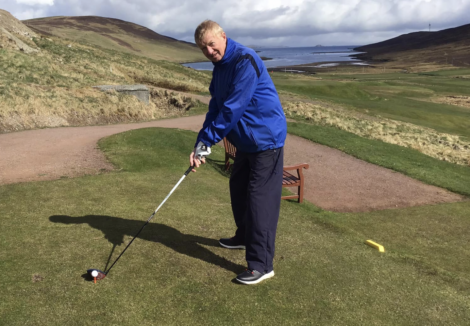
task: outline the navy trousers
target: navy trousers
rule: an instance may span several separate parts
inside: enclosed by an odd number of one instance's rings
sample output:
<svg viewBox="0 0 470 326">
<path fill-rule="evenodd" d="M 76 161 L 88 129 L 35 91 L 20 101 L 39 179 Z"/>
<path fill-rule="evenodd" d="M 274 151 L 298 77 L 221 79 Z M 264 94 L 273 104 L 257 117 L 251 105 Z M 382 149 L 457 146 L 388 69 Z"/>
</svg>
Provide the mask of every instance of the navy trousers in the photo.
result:
<svg viewBox="0 0 470 326">
<path fill-rule="evenodd" d="M 273 260 L 274 256 L 276 231 L 279 217 L 282 188 L 283 162 L 283 148 L 254 153 L 245 153 L 237 151 L 230 179 L 230 190 L 232 210 L 237 228 L 235 238 L 246 245 L 246 258 L 248 265 L 248 269 L 256 270 L 260 272 L 269 272 L 273 270 Z"/>
</svg>

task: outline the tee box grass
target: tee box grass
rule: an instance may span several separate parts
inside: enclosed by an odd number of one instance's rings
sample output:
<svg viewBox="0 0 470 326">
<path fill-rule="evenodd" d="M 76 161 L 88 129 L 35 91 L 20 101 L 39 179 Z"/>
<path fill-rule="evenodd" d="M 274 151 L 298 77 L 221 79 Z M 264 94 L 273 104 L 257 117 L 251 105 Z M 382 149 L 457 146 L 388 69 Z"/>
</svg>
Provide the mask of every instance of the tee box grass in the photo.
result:
<svg viewBox="0 0 470 326">
<path fill-rule="evenodd" d="M 470 322 L 468 276 L 463 271 L 468 269 L 464 231 L 469 229 L 469 203 L 461 203 L 360 214 L 343 214 L 324 211 L 308 203 L 282 202 L 274 267 L 277 276 L 256 286 L 241 286 L 231 280 L 245 268 L 244 251 L 224 249 L 218 246 L 218 238 L 232 235 L 235 228 L 230 207 L 227 174 L 220 172 L 223 161 L 223 149 L 215 146 L 209 162 L 187 177 L 106 278 L 96 285 L 81 278 L 87 268 L 102 268 L 115 258 L 180 178 L 188 166 L 188 158 L 197 134 L 187 131 L 151 128 L 131 131 L 101 140 L 100 147 L 117 168 L 115 172 L 72 179 L 0 186 L 0 267 L 1 277 L 0 325 L 230 325 L 247 324 L 270 325 L 464 325 Z M 384 254 L 364 245 L 364 234 L 387 247 Z M 446 242 L 440 257 L 447 256 L 453 260 L 434 259 L 431 246 Z M 440 225 L 447 225 L 447 230 L 434 234 Z M 423 241 L 429 243 L 427 250 L 419 251 Z"/>
</svg>

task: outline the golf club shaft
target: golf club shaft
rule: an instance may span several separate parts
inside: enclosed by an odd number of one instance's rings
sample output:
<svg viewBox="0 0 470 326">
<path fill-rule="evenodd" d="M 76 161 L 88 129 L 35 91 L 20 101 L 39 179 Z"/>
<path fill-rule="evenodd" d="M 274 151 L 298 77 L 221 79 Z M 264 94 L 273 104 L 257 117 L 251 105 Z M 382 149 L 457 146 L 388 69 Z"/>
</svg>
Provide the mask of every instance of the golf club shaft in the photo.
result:
<svg viewBox="0 0 470 326">
<path fill-rule="evenodd" d="M 104 269 L 104 271 L 106 271 L 108 267 L 110 262 L 115 249 L 117 245 L 115 242 L 113 245 L 113 247 L 109 255 L 106 265 Z"/>
<path fill-rule="evenodd" d="M 188 169 L 178 182 L 163 201 L 157 208 L 142 227 L 141 228 L 121 253 L 108 270 L 104 272 L 107 275 L 127 249 L 141 232 L 148 224 L 161 207 L 171 195 L 184 179 L 191 171 L 194 168 L 191 165 Z"/>
</svg>

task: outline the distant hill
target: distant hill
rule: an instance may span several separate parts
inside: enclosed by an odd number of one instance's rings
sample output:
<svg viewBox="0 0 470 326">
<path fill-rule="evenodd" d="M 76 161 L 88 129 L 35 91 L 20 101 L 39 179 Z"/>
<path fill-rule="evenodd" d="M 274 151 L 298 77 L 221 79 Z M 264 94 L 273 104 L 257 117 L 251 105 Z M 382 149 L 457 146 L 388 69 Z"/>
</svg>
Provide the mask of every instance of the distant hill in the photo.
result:
<svg viewBox="0 0 470 326">
<path fill-rule="evenodd" d="M 105 31 L 101 32 L 114 38 L 134 36 L 134 43 L 127 42 L 133 49 L 117 44 L 114 50 L 84 42 L 71 41 L 60 37 L 37 35 L 45 33 L 36 28 L 34 32 L 8 12 L 0 9 L 0 133 L 39 128 L 145 121 L 166 117 L 173 117 L 192 114 L 194 108 L 204 110 L 206 107 L 197 103 L 188 96 L 172 93 L 171 90 L 190 92 L 207 92 L 210 81 L 210 75 L 183 66 L 178 63 L 161 60 L 154 60 L 145 56 L 145 51 L 135 47 L 144 45 L 156 52 L 166 47 L 176 55 L 199 54 L 194 46 L 166 38 L 136 25 L 127 25 L 124 21 L 120 28 L 108 23 L 106 27 L 113 28 L 113 33 Z M 92 86 L 103 85 L 134 85 L 143 84 L 150 90 L 149 103 L 142 102 L 133 96 L 115 92 L 103 92 Z M 97 34 L 97 24 L 90 23 L 89 27 L 96 31 L 75 30 L 77 35 L 89 34 L 91 41 Z M 50 34 L 63 30 L 56 27 L 50 27 Z M 122 28 L 129 27 L 130 32 L 125 33 Z M 127 53 L 118 49 L 127 49 Z M 108 36 L 102 38 L 112 40 Z M 69 31 L 74 29 L 68 26 Z"/>
<path fill-rule="evenodd" d="M 175 62 L 205 61 L 207 60 L 195 44 L 177 40 L 173 38 L 161 35 L 143 26 L 117 19 L 94 16 L 78 16 L 72 17 L 58 16 L 27 20 L 22 22 L 36 33 L 47 36 L 55 36 L 76 41 L 83 41 L 95 45 L 109 49 L 126 52 L 159 60 L 167 60 Z"/>
<path fill-rule="evenodd" d="M 466 66 L 470 65 L 470 23 L 459 27 L 447 29 L 435 32 L 415 32 L 403 35 L 381 42 L 356 48 L 353 50 L 367 53 L 353 55 L 361 60 L 378 61 L 382 61 L 407 62 L 411 63 L 422 62 L 442 64 L 452 64 L 458 66 Z"/>
</svg>

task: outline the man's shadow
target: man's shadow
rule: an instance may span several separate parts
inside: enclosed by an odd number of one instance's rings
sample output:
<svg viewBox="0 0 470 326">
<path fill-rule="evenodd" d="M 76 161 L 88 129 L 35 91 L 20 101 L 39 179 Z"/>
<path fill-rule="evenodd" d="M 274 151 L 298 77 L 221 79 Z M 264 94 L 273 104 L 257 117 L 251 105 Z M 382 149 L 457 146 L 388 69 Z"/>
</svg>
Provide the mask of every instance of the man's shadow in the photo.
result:
<svg viewBox="0 0 470 326">
<path fill-rule="evenodd" d="M 164 245 L 181 254 L 194 258 L 202 260 L 208 263 L 216 265 L 238 274 L 243 271 L 245 267 L 230 261 L 213 253 L 201 245 L 218 247 L 219 244 L 217 240 L 182 233 L 176 229 L 160 223 L 149 223 L 139 235 L 138 238 L 163 244 Z M 117 217 L 94 215 L 89 215 L 81 217 L 74 217 L 62 215 L 54 215 L 49 218 L 51 222 L 69 224 L 81 224 L 86 223 L 92 227 L 101 231 L 109 242 L 113 244 L 113 248 L 106 264 L 106 271 L 115 247 L 124 243 L 124 237 L 129 236 L 134 237 L 143 225 L 143 221 L 129 220 Z"/>
</svg>

